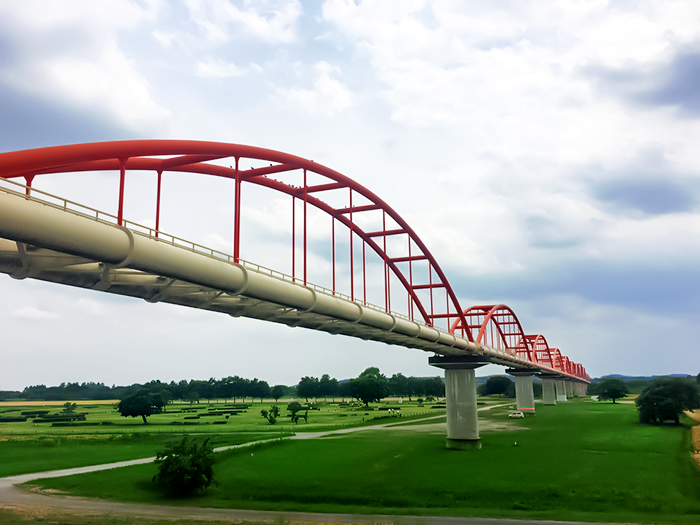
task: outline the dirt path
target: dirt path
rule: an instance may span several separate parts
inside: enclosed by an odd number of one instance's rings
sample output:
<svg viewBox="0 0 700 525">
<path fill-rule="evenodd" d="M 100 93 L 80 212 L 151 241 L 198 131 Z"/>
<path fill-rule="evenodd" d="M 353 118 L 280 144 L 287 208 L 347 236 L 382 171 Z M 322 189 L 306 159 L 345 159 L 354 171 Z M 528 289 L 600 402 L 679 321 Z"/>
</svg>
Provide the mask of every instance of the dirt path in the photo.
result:
<svg viewBox="0 0 700 525">
<path fill-rule="evenodd" d="M 694 448 L 694 452 L 692 456 L 700 468 L 700 426 L 695 426 L 691 428 L 692 443 Z"/>
<path fill-rule="evenodd" d="M 473 519 L 459 518 L 337 514 L 238 510 L 110 502 L 103 500 L 48 494 L 16 486 L 34 480 L 98 471 L 153 462 L 154 457 L 114 463 L 19 475 L 0 478 L 0 507 L 28 517 L 41 517 L 52 513 L 95 516 L 106 519 L 113 515 L 200 519 L 215 519 L 223 521 L 238 522 L 242 520 L 295 524 L 339 523 L 377 524 L 401 522 L 408 525 L 450 523 L 457 525 L 523 525 L 529 523 L 518 520 Z M 413 430 L 434 432 L 444 428 L 445 423 L 415 425 L 415 420 L 400 423 L 394 422 L 329 431 L 300 433 L 286 439 L 295 440 L 316 438 L 332 435 L 342 435 L 369 430 Z M 268 439 L 249 443 L 219 447 L 215 451 L 247 447 L 272 440 Z M 481 411 L 512 405 L 511 402 L 477 409 Z M 422 422 L 446 417 L 442 414 L 418 420 Z M 565 525 L 565 522 L 543 522 L 538 525 L 556 524 Z"/>
<path fill-rule="evenodd" d="M 692 456 L 700 468 L 700 426 L 695 426 L 691 428 L 691 438 L 692 444 L 694 448 L 694 452 Z M 685 415 L 694 421 L 700 423 L 700 410 L 696 410 L 692 411 L 685 411 Z"/>
<path fill-rule="evenodd" d="M 692 411 L 685 411 L 684 413 L 691 419 L 696 422 L 700 422 L 700 410 L 694 410 Z"/>
</svg>

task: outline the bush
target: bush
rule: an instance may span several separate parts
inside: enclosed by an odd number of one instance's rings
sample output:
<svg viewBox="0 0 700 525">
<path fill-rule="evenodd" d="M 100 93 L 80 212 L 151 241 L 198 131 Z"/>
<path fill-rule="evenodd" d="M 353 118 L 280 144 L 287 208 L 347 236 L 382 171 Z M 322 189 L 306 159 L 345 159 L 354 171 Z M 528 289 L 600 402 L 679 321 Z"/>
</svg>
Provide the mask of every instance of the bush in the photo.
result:
<svg viewBox="0 0 700 525">
<path fill-rule="evenodd" d="M 215 460 L 214 452 L 209 437 L 202 443 L 184 436 L 182 440 L 167 443 L 164 452 L 158 452 L 155 463 L 159 471 L 152 479 L 157 485 L 174 496 L 182 496 L 203 491 L 216 482 L 214 478 L 213 467 Z"/>
<path fill-rule="evenodd" d="M 684 410 L 692 410 L 700 407 L 700 392 L 696 383 L 690 379 L 677 377 L 664 377 L 655 379 L 646 387 L 635 401 L 638 409 L 641 423 L 658 424 L 671 420 L 678 424 L 680 416 Z"/>
</svg>

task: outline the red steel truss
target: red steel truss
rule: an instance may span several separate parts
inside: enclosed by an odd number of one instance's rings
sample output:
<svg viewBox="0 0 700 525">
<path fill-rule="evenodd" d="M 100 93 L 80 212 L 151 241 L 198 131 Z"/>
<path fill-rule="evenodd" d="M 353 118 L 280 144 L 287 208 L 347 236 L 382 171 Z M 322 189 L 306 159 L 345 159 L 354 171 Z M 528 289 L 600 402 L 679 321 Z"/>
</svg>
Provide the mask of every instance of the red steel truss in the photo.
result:
<svg viewBox="0 0 700 525">
<path fill-rule="evenodd" d="M 456 320 L 451 327 L 450 332 L 460 334 L 464 337 L 471 337 L 474 342 L 485 345 L 498 350 L 504 351 L 534 364 L 538 364 L 589 380 L 590 379 L 581 365 L 570 361 L 568 357 L 562 355 L 559 349 L 550 347 L 545 337 L 541 334 L 531 335 L 526 335 L 519 320 L 510 307 L 501 304 L 499 305 L 473 306 L 464 311 L 465 324 L 461 319 Z"/>
<path fill-rule="evenodd" d="M 309 281 L 307 259 L 307 229 L 308 207 L 312 206 L 331 216 L 332 244 L 332 291 L 336 294 L 336 223 L 349 230 L 350 298 L 354 301 L 367 302 L 367 252 L 375 252 L 383 266 L 384 309 L 392 311 L 392 275 L 406 292 L 407 316 L 431 326 L 441 324 L 470 341 L 511 353 L 515 356 L 584 378 L 585 370 L 548 345 L 543 336 L 526 336 L 515 314 L 505 305 L 472 307 L 466 310 L 461 308 L 455 293 L 439 265 L 424 243 L 395 210 L 368 189 L 349 178 L 316 162 L 273 150 L 235 144 L 182 140 L 135 140 L 68 145 L 19 151 L 0 154 L 0 178 L 25 178 L 28 194 L 34 180 L 39 175 L 75 172 L 119 171 L 120 178 L 116 221 L 121 226 L 124 220 L 124 193 L 127 171 L 150 171 L 157 174 L 157 194 L 155 206 L 155 236 L 160 228 L 161 193 L 163 172 L 184 172 L 216 176 L 232 180 L 234 186 L 233 227 L 233 260 L 239 262 L 241 254 L 241 199 L 245 192 L 243 183 L 254 184 L 289 195 L 292 200 L 291 216 L 292 232 L 292 276 L 305 284 Z M 325 196 L 343 191 L 347 196 L 346 204 L 333 206 Z M 275 179 L 272 175 L 283 177 L 291 173 L 301 176 L 302 185 L 295 185 Z M 302 245 L 302 275 L 297 275 L 297 244 Z M 380 217 L 377 227 L 367 228 L 369 214 Z M 301 231 L 297 232 L 297 198 L 302 210 Z M 246 169 L 250 162 L 266 166 Z M 356 253 L 356 242 L 362 243 Z"/>
</svg>

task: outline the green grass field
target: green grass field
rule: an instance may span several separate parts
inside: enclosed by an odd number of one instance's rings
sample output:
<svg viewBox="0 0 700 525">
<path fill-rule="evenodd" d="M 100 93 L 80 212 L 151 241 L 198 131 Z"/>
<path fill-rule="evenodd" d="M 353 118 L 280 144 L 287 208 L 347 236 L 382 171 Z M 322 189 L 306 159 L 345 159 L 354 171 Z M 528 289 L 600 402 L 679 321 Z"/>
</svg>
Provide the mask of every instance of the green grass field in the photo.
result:
<svg viewBox="0 0 700 525">
<path fill-rule="evenodd" d="M 144 425 L 141 418 L 121 417 L 114 407 L 114 403 L 78 402 L 75 413 L 85 414 L 85 421 L 77 421 L 61 427 L 34 417 L 22 422 L 0 422 L 0 439 L 21 435 L 93 435 L 134 433 L 138 432 L 180 434 L 242 432 L 295 432 L 314 431 L 360 425 L 387 418 L 391 414 L 397 416 L 397 408 L 403 417 L 444 413 L 444 409 L 432 408 L 437 403 L 425 403 L 422 407 L 415 402 L 388 401 L 371 405 L 369 410 L 356 403 L 329 402 L 319 401 L 308 413 L 308 422 L 292 423 L 285 409 L 290 400 L 281 398 L 277 404 L 281 410 L 281 416 L 276 425 L 270 425 L 260 414 L 261 409 L 269 409 L 275 402 L 271 400 L 237 403 L 223 401 L 193 404 L 179 402 L 167 405 L 165 412 L 148 417 L 148 424 Z M 59 415 L 64 408 L 58 405 L 13 406 L 4 404 L 0 408 L 0 418 L 20 417 L 22 412 L 48 410 L 50 415 Z M 234 405 L 242 405 L 246 408 L 234 409 Z M 234 414 L 224 413 L 228 410 L 238 412 Z"/>
<path fill-rule="evenodd" d="M 234 508 L 365 513 L 419 514 L 652 523 L 700 523 L 700 474 L 689 456 L 689 429 L 684 427 L 652 427 L 638 425 L 635 407 L 628 405 L 576 401 L 554 407 L 538 406 L 537 416 L 521 420 L 508 420 L 506 408 L 481 413 L 483 449 L 476 451 L 451 451 L 444 448 L 445 430 L 432 424 L 404 425 L 385 430 L 370 430 L 342 436 L 300 441 L 285 441 L 256 448 L 221 453 L 216 469 L 220 485 L 199 496 L 173 502 L 157 491 L 149 481 L 155 470 L 153 464 L 41 481 L 43 487 L 67 491 L 72 494 L 116 500 Z"/>
<path fill-rule="evenodd" d="M 155 456 L 157 452 L 164 449 L 165 443 L 173 439 L 172 435 L 141 433 L 119 435 L 27 436 L 0 442 L 0 477 L 27 473 L 101 464 Z M 231 433 L 210 436 L 215 447 L 227 445 L 232 445 L 271 438 L 269 433 Z"/>
<path fill-rule="evenodd" d="M 92 425 L 56 426 L 31 418 L 23 422 L 5 422 L 0 424 L 0 476 L 84 466 L 154 456 L 167 442 L 185 434 L 212 438 L 214 446 L 230 445 L 291 435 L 298 432 L 327 430 L 395 421 L 401 422 L 444 413 L 442 409 L 431 409 L 432 404 L 420 406 L 415 402 L 401 403 L 402 417 L 387 418 L 390 408 L 399 405 L 394 401 L 373 405 L 370 410 L 353 404 L 319 402 L 316 410 L 309 410 L 308 422 L 293 424 L 285 417 L 280 417 L 278 424 L 272 425 L 260 415 L 261 409 L 271 407 L 275 402 L 271 401 L 250 404 L 238 414 L 218 414 L 232 405 L 226 402 L 194 404 L 179 403 L 168 405 L 166 412 L 149 417 L 147 426 L 138 418 L 125 418 L 120 416 L 111 403 L 99 404 L 89 402 L 79 403 L 75 412 L 87 414 L 85 422 Z M 0 417 L 18 417 L 22 412 L 48 410 L 50 414 L 60 414 L 63 409 L 60 403 L 48 405 L 18 406 L 5 405 L 0 407 Z M 281 400 L 278 404 L 284 413 L 288 400 Z"/>
</svg>

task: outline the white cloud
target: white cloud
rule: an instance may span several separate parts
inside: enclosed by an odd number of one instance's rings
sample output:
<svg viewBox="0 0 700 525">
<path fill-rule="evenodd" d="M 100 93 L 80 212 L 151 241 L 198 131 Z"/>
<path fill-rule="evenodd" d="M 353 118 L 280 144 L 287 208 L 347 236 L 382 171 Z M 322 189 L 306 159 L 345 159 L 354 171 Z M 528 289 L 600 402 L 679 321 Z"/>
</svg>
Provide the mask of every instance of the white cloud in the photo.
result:
<svg viewBox="0 0 700 525">
<path fill-rule="evenodd" d="M 40 309 L 36 307 L 32 306 L 24 306 L 12 313 L 12 316 L 23 320 L 36 321 L 43 321 L 48 320 L 55 319 L 59 316 L 52 312 Z"/>
<path fill-rule="evenodd" d="M 80 3 L 62 2 L 48 3 L 23 2 L 19 8 L 16 4 L 10 9 L 0 7 L 0 13 L 6 33 L 13 34 L 16 46 L 12 58 L 21 60 L 16 62 L 10 61 L 0 68 L 0 80 L 17 90 L 67 105 L 79 111 L 102 115 L 128 129 L 142 133 L 165 129 L 170 115 L 170 111 L 154 100 L 149 81 L 136 69 L 136 60 L 127 57 L 118 44 L 117 30 L 134 30 L 145 21 L 152 20 L 157 14 L 158 2 L 149 2 L 143 7 L 132 2 L 102 3 L 84 2 Z"/>
<path fill-rule="evenodd" d="M 104 303 L 101 302 L 96 298 L 81 297 L 74 302 L 80 312 L 80 316 L 86 315 L 103 317 L 107 315 L 108 311 Z"/>
<path fill-rule="evenodd" d="M 242 70 L 233 63 L 227 62 L 222 59 L 215 59 L 211 57 L 207 57 L 204 61 L 199 62 L 197 65 L 197 75 L 206 78 L 227 78 L 244 75 L 246 70 Z"/>
<path fill-rule="evenodd" d="M 192 20 L 199 28 L 201 37 L 196 39 L 198 45 L 217 46 L 230 41 L 242 33 L 269 44 L 288 44 L 297 40 L 296 23 L 303 11 L 301 3 L 296 0 L 246 2 L 246 8 L 241 8 L 226 0 L 211 1 L 189 0 L 185 2 Z M 161 34 L 164 43 L 170 41 Z M 191 38 L 181 34 L 181 38 L 188 39 Z"/>
<path fill-rule="evenodd" d="M 341 113 L 353 105 L 354 97 L 350 90 L 341 82 L 331 77 L 331 74 L 341 74 L 340 68 L 332 66 L 326 62 L 322 61 L 314 65 L 315 78 L 313 89 L 293 88 L 277 88 L 277 96 L 283 104 L 298 108 L 313 114 L 330 117 Z"/>
</svg>

